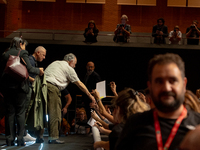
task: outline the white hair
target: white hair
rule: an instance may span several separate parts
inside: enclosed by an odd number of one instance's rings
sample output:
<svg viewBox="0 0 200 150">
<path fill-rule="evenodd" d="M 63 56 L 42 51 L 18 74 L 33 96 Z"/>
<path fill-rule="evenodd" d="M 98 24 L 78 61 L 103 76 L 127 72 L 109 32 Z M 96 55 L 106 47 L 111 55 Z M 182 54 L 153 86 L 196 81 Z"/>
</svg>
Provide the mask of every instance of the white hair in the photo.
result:
<svg viewBox="0 0 200 150">
<path fill-rule="evenodd" d="M 69 61 L 70 63 L 70 61 L 75 59 L 77 57 L 72 53 L 68 53 L 70 54 L 66 54 L 64 57 L 64 60 L 67 61 Z"/>
</svg>

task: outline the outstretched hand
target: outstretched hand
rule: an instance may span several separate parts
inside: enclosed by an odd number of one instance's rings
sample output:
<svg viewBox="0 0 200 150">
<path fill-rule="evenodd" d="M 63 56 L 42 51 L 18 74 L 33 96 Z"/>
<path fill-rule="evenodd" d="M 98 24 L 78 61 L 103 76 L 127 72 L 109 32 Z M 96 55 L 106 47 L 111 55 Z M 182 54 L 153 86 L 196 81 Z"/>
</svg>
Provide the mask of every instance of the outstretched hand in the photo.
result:
<svg viewBox="0 0 200 150">
<path fill-rule="evenodd" d="M 93 89 L 91 93 L 97 101 L 98 99 L 99 101 L 100 97 L 99 92 L 95 89 L 94 91 Z"/>
</svg>

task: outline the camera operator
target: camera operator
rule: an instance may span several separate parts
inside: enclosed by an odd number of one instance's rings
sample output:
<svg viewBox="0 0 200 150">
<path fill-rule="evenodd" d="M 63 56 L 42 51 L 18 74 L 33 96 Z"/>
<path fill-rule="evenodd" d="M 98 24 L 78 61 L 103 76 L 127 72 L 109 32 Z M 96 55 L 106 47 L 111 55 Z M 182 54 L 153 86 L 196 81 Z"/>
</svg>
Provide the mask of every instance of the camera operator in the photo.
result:
<svg viewBox="0 0 200 150">
<path fill-rule="evenodd" d="M 174 29 L 175 30 L 172 30 L 169 34 L 169 44 L 179 44 L 180 46 L 181 42 L 182 34 L 180 30 L 179 31 L 179 26 L 175 26 Z"/>
<path fill-rule="evenodd" d="M 163 18 L 159 18 L 157 21 L 157 25 L 155 25 L 153 26 L 152 35 L 154 38 L 154 43 L 159 44 L 166 44 L 165 37 L 168 37 L 168 30 L 167 26 L 164 25 L 165 22 Z"/>
<path fill-rule="evenodd" d="M 200 28 L 197 27 L 198 23 L 198 21 L 196 20 L 194 20 L 190 27 L 188 27 L 186 31 L 187 43 L 189 45 L 199 45 L 199 38 L 198 40 L 200 33 Z"/>
<path fill-rule="evenodd" d="M 127 15 L 122 15 L 121 20 L 121 24 L 118 24 L 116 28 L 114 33 L 115 35 L 113 39 L 115 42 L 128 42 L 130 41 L 131 27 L 131 26 L 125 23 L 129 20 L 128 19 Z"/>
</svg>

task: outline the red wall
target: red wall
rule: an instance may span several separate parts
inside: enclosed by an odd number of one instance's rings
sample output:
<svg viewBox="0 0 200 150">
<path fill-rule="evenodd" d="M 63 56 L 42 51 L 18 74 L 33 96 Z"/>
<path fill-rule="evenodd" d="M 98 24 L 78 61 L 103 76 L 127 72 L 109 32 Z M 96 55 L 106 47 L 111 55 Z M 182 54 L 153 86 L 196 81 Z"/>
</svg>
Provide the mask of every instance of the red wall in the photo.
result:
<svg viewBox="0 0 200 150">
<path fill-rule="evenodd" d="M 133 32 L 152 32 L 152 26 L 156 24 L 156 20 L 160 17 L 164 18 L 169 29 L 172 30 L 175 25 L 179 25 L 182 32 L 185 33 L 187 27 L 191 24 L 192 20 L 200 20 L 200 8 L 187 8 L 167 7 L 167 0 L 157 0 L 157 6 L 121 6 L 117 5 L 117 0 L 106 0 L 106 4 L 101 5 L 99 4 L 74 4 L 66 3 L 65 0 L 56 0 L 58 1 L 53 3 L 49 2 L 21 2 L 18 0 L 9 0 L 5 10 L 4 25 L 4 30 L 15 30 L 20 28 L 33 29 L 43 29 L 66 30 L 84 30 L 87 26 L 88 20 L 95 20 L 97 26 L 100 31 L 114 31 L 116 24 L 120 22 L 120 18 L 122 14 L 126 14 L 129 18 L 129 22 L 128 22 L 131 26 Z"/>
</svg>

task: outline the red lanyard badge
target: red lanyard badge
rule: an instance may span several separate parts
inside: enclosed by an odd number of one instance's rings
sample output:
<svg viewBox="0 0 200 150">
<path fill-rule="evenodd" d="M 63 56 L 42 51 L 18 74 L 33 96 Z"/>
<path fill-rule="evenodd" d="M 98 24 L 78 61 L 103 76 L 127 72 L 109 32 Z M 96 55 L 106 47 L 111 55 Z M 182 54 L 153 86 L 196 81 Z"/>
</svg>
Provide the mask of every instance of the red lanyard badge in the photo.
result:
<svg viewBox="0 0 200 150">
<path fill-rule="evenodd" d="M 171 143 L 175 136 L 182 121 L 186 115 L 187 114 L 187 110 L 184 106 L 184 108 L 182 112 L 176 121 L 167 140 L 163 148 L 163 145 L 161 132 L 160 125 L 158 120 L 158 116 L 156 111 L 153 112 L 154 118 L 154 125 L 155 129 L 156 137 L 157 142 L 158 150 L 168 150 L 171 144 Z"/>
</svg>

